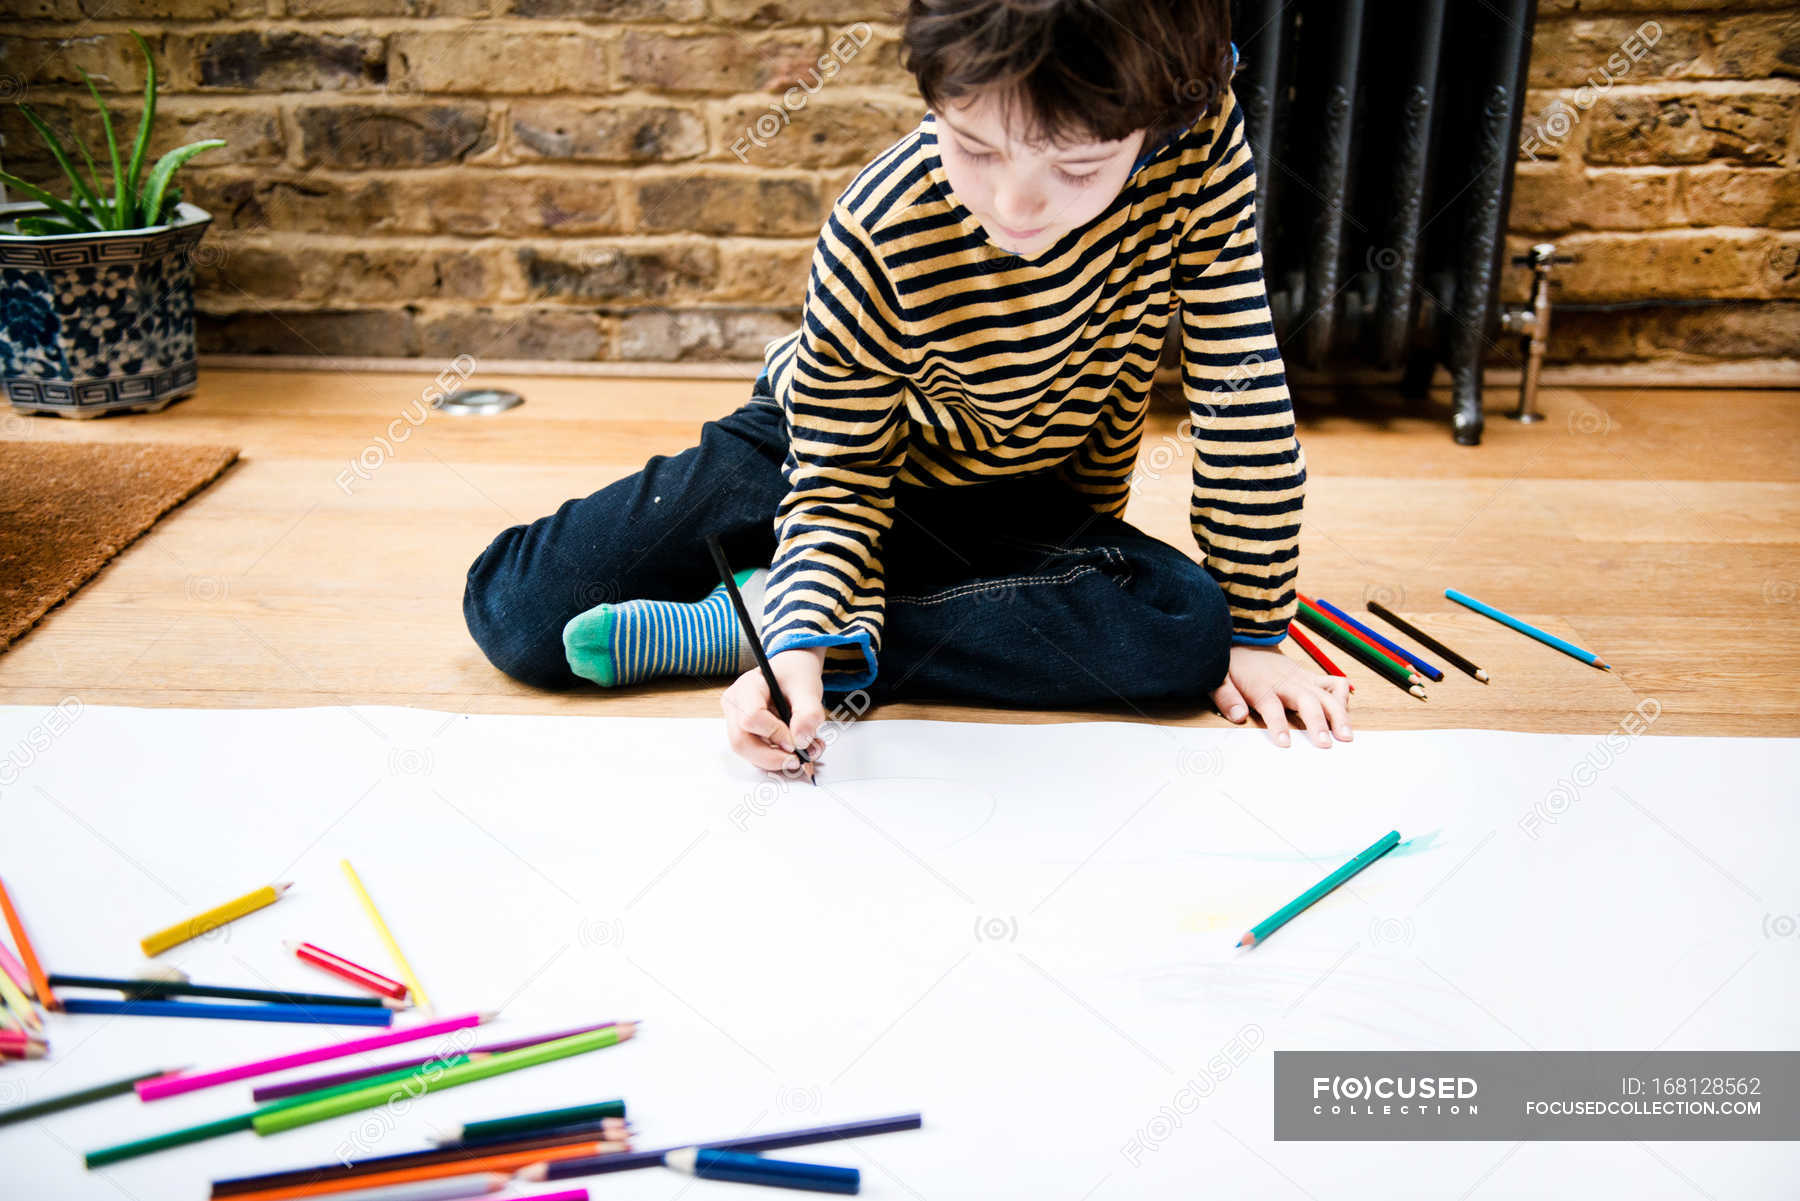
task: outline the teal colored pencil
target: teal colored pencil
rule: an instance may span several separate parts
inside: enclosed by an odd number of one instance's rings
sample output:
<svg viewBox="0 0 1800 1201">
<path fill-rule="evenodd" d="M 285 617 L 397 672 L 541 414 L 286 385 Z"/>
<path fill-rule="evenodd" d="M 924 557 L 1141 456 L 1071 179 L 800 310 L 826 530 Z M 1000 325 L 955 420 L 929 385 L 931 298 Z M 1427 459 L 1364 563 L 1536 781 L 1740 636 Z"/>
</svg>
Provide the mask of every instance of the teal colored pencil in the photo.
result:
<svg viewBox="0 0 1800 1201">
<path fill-rule="evenodd" d="M 1256 945 L 1295 916 L 1312 905 L 1396 846 L 1401 838 L 1397 831 L 1390 831 L 1365 850 L 1242 936 L 1237 945 L 1241 947 Z"/>
<path fill-rule="evenodd" d="M 1548 633 L 1454 589 L 1445 589 L 1445 596 L 1450 599 L 1575 658 L 1603 670 L 1610 670 L 1610 666 L 1593 653 Z"/>
</svg>

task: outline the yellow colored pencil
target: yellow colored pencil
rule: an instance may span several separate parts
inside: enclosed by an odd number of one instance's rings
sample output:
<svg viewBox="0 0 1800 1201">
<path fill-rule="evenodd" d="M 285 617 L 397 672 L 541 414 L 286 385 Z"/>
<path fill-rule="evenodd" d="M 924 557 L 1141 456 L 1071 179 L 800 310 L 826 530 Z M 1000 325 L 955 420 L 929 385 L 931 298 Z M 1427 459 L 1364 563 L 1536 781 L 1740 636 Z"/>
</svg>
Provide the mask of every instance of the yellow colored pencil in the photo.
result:
<svg viewBox="0 0 1800 1201">
<path fill-rule="evenodd" d="M 140 945 L 144 954 L 153 957 L 176 946 L 216 929 L 275 902 L 292 886 L 288 883 L 265 886 L 141 939 Z"/>
<path fill-rule="evenodd" d="M 431 1016 L 433 1012 L 432 1004 L 396 940 L 350 862 L 346 859 L 340 861 L 341 868 L 398 968 L 416 1005 L 424 1016 Z"/>
<path fill-rule="evenodd" d="M 34 1030 L 42 1030 L 42 1023 L 31 1003 L 17 986 L 4 972 L 0 972 L 0 997 L 4 1002 L 5 1008 L 16 1016 L 20 1023 Z"/>
</svg>

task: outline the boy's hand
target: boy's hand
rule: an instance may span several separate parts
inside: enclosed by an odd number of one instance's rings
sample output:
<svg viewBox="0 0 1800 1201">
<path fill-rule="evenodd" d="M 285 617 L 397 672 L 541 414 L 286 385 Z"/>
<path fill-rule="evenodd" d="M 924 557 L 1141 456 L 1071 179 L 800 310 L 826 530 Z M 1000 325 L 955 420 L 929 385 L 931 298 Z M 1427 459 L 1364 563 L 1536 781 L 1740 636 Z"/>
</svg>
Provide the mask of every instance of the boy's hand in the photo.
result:
<svg viewBox="0 0 1800 1201">
<path fill-rule="evenodd" d="M 1232 646 L 1226 680 L 1213 694 L 1214 703 L 1228 719 L 1241 724 L 1247 720 L 1246 704 L 1262 717 L 1271 740 L 1282 746 L 1289 745 L 1287 710 L 1294 710 L 1317 745 L 1329 748 L 1332 736 L 1347 742 L 1352 736 L 1348 712 L 1349 687 L 1346 678 L 1306 670 L 1275 647 Z"/>
<path fill-rule="evenodd" d="M 792 725 L 784 725 L 774 712 L 768 687 L 759 668 L 752 668 L 731 684 L 721 696 L 731 750 L 758 768 L 775 772 L 801 771 L 810 779 L 826 746 L 817 734 L 825 719 L 822 700 L 823 647 L 790 649 L 770 656 L 770 666 L 792 711 Z M 804 747 L 814 762 L 803 766 L 792 752 L 796 745 Z"/>
</svg>

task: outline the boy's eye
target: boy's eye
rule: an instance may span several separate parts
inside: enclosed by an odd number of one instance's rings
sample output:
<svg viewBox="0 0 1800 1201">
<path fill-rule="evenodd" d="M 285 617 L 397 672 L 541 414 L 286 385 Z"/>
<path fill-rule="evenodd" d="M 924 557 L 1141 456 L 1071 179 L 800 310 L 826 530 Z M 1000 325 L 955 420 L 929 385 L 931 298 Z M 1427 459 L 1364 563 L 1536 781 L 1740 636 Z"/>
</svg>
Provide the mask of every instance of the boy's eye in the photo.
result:
<svg viewBox="0 0 1800 1201">
<path fill-rule="evenodd" d="M 973 162 L 982 162 L 990 160 L 997 156 L 991 152 L 978 152 L 969 150 L 964 148 L 963 153 L 966 158 Z"/>
<path fill-rule="evenodd" d="M 1072 184 L 1081 185 L 1093 181 L 1100 173 L 1097 171 L 1082 175 L 1073 174 L 1058 168 L 1057 173 L 1062 179 Z"/>
</svg>

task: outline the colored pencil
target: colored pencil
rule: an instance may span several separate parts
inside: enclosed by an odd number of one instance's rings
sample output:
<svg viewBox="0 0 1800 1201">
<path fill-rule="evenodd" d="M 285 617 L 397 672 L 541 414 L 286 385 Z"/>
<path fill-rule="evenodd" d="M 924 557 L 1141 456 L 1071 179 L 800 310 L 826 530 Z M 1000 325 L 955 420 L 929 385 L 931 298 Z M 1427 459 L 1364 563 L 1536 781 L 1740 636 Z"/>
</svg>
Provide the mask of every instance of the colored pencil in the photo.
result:
<svg viewBox="0 0 1800 1201">
<path fill-rule="evenodd" d="M 1342 866 L 1243 935 L 1237 945 L 1241 947 L 1252 947 L 1266 940 L 1273 932 L 1389 851 L 1398 844 L 1400 836 L 1397 831 L 1390 831 Z"/>
<path fill-rule="evenodd" d="M 1443 671 L 1410 651 L 1386 638 L 1368 626 L 1358 621 L 1347 613 L 1321 598 L 1315 602 L 1322 610 L 1389 653 L 1410 663 L 1433 682 L 1441 682 L 1444 677 Z"/>
<path fill-rule="evenodd" d="M 568 1142 L 584 1137 L 621 1138 L 620 1131 L 629 1136 L 631 1125 L 622 1118 L 608 1117 L 599 1119 L 539 1128 L 530 1131 L 456 1140 L 438 1144 L 445 1149 L 463 1149 L 492 1148 L 529 1138 L 549 1142 Z"/>
<path fill-rule="evenodd" d="M 717 536 L 710 533 L 705 539 L 712 558 L 732 602 L 740 627 L 747 639 L 770 694 L 772 706 L 779 720 L 786 726 L 792 722 L 791 708 L 774 674 L 757 630 L 737 587 L 735 579 Z M 806 749 L 796 744 L 794 754 L 802 765 L 809 764 L 811 760 Z M 816 776 L 812 782 L 817 786 Z"/>
<path fill-rule="evenodd" d="M 4 942 L 0 940 L 0 972 L 10 979 L 25 996 L 35 1000 L 36 994 L 28 972 L 12 951 Z"/>
<path fill-rule="evenodd" d="M 186 1073 L 139 1084 L 136 1090 L 141 1100 L 152 1101 L 253 1077 L 453 1032 L 482 1024 L 490 1015 L 472 1013 L 419 1026 L 395 1030 L 379 1035 L 365 1036 L 306 1050 L 199 1073 Z"/>
<path fill-rule="evenodd" d="M 570 1147 L 588 1148 L 598 1143 L 628 1145 L 629 1135 L 620 1119 L 610 1119 L 614 1126 L 604 1133 L 590 1132 L 581 1135 L 557 1137 L 515 1136 L 504 1142 L 475 1147 L 459 1145 L 365 1157 L 217 1181 L 213 1185 L 214 1198 L 236 1197 L 298 1187 L 310 1188 L 332 1182 L 342 1182 L 337 1187 L 348 1188 L 368 1179 L 423 1168 L 467 1171 L 466 1165 L 473 1160 L 489 1161 L 500 1155 L 512 1156 L 511 1168 L 542 1161 L 546 1152 L 554 1157 L 567 1155 Z"/>
<path fill-rule="evenodd" d="M 261 887 L 145 937 L 139 942 L 145 956 L 153 957 L 274 903 L 292 887 L 288 882 Z"/>
<path fill-rule="evenodd" d="M 3 880 L 0 880 L 0 909 L 3 913 L 18 955 L 26 968 L 37 1001 L 53 1011 L 62 1009 L 59 999 L 51 989 Z"/>
<path fill-rule="evenodd" d="M 0 1029 L 15 1031 L 23 1031 L 27 1029 L 23 1021 L 9 1003 L 0 1003 Z"/>
<path fill-rule="evenodd" d="M 393 1000 L 405 1000 L 409 992 L 406 985 L 308 942 L 285 944 L 301 960 L 348 981 L 355 983 Z"/>
<path fill-rule="evenodd" d="M 623 1023 L 613 1027 L 490 1057 L 482 1062 L 464 1064 L 427 1079 L 423 1073 L 403 1083 L 410 1092 L 417 1085 L 417 1093 L 434 1092 L 570 1056 L 602 1049 L 632 1038 L 636 1023 Z M 382 1085 L 357 1089 L 342 1095 L 260 1116 L 254 1122 L 255 1131 L 264 1136 L 384 1104 L 392 1097 L 394 1089 Z"/>
<path fill-rule="evenodd" d="M 1379 657 L 1364 644 L 1331 620 L 1303 603 L 1296 612 L 1297 619 L 1345 651 L 1382 678 L 1421 700 L 1426 699 L 1422 686 L 1410 683 L 1407 674 L 1383 657 Z"/>
<path fill-rule="evenodd" d="M 1596 654 L 1542 630 L 1487 604 L 1454 589 L 1445 589 L 1445 596 L 1450 599 L 1585 663 L 1603 670 L 1610 670 L 1610 665 L 1600 659 Z"/>
<path fill-rule="evenodd" d="M 340 1194 L 357 1189 L 461 1175 L 471 1172 L 502 1171 L 513 1172 L 523 1167 L 565 1159 L 589 1159 L 624 1153 L 627 1144 L 597 1141 L 553 1148 L 502 1153 L 365 1175 L 352 1175 L 223 1194 L 215 1192 L 214 1197 L 230 1196 L 242 1201 L 281 1201 L 286 1198 Z"/>
<path fill-rule="evenodd" d="M 428 1015 L 432 1013 L 432 1005 L 410 964 L 354 868 L 348 860 L 340 860 L 340 866 L 380 937 L 400 971 L 416 1004 Z"/>
<path fill-rule="evenodd" d="M 712 1148 L 688 1147 L 665 1153 L 664 1162 L 671 1169 L 701 1178 L 838 1194 L 856 1194 L 860 1188 L 859 1169 L 765 1158 L 759 1155 Z"/>
<path fill-rule="evenodd" d="M 48 1044 L 39 1036 L 16 1032 L 0 1032 L 0 1056 L 22 1059 L 34 1059 L 41 1058 L 46 1054 Z"/>
<path fill-rule="evenodd" d="M 79 976 L 51 973 L 49 980 L 53 987 L 100 989 L 119 991 L 135 999 L 162 999 L 172 996 L 188 996 L 255 1001 L 295 1005 L 341 1005 L 362 1008 L 392 1008 L 380 997 L 292 992 L 232 986 L 201 985 L 180 981 Z"/>
<path fill-rule="evenodd" d="M 182 1069 L 160 1069 L 29 1102 L 0 1111 L 0 1126 L 49 1114 L 117 1096 L 130 1094 L 137 1082 Z"/>
<path fill-rule="evenodd" d="M 1490 683 L 1488 673 L 1452 649 L 1402 618 L 1377 601 L 1370 601 L 1367 606 L 1370 612 L 1381 618 L 1425 647 L 1443 657 L 1461 670 L 1483 683 Z"/>
<path fill-rule="evenodd" d="M 124 1016 L 212 1019 L 364 1026 L 389 1026 L 393 1019 L 393 1011 L 380 1007 L 369 1008 L 338 1005 L 318 1006 L 253 1003 L 236 1004 L 228 1003 L 217 1004 L 174 1000 L 119 1000 L 69 997 L 64 1002 L 65 1011 L 71 1014 L 102 1014 Z"/>
<path fill-rule="evenodd" d="M 6 1009 L 14 1015 L 22 1025 L 34 1030 L 42 1030 L 42 1022 L 30 1000 L 9 976 L 0 973 L 0 999 L 4 1004 Z"/>
<path fill-rule="evenodd" d="M 696 1144 L 681 1145 L 754 1152 L 917 1129 L 922 1126 L 922 1115 L 916 1112 L 891 1117 L 861 1120 L 779 1132 L 739 1136 Z M 534 1164 L 518 1173 L 520 1179 L 529 1182 L 541 1182 L 662 1165 L 665 1154 L 682 1147 L 670 1147 L 656 1150 L 632 1151 L 612 1156 Z"/>
<path fill-rule="evenodd" d="M 449 1142 L 484 1139 L 496 1136 L 609 1118 L 625 1118 L 626 1106 L 622 1098 L 586 1104 L 470 1122 L 453 1127 L 438 1141 Z"/>
<path fill-rule="evenodd" d="M 403 1068 L 422 1066 L 435 1056 L 421 1056 L 415 1058 L 378 1065 L 351 1069 L 325 1075 L 264 1085 L 253 1090 L 253 1099 L 262 1102 Z M 613 1026 L 614 1022 L 605 1022 L 500 1042 L 483 1044 L 470 1049 L 471 1056 L 509 1051 Z"/>
<path fill-rule="evenodd" d="M 329 1098 L 341 1090 L 326 1089 L 314 1094 L 308 1094 L 211 1121 L 103 1148 L 87 1153 L 84 1158 L 86 1166 L 90 1168 L 228 1134 L 252 1129 L 254 1120 L 262 1116 Z M 464 1056 L 444 1061 L 450 1065 L 460 1063 Z"/>
<path fill-rule="evenodd" d="M 1325 612 L 1314 599 L 1297 593 L 1299 604 L 1302 610 L 1310 609 L 1313 615 L 1331 623 L 1354 639 L 1364 650 L 1386 662 L 1406 677 L 1410 683 L 1423 684 L 1425 680 L 1416 674 L 1410 665 L 1380 647 L 1372 640 L 1348 624 Z"/>
<path fill-rule="evenodd" d="M 1288 633 L 1294 640 L 1326 673 L 1347 679 L 1344 672 L 1313 642 L 1304 633 L 1297 622 L 1290 622 Z M 1354 692 L 1354 684 L 1350 683 L 1350 691 Z"/>
<path fill-rule="evenodd" d="M 490 1172 L 356 1190 L 339 1194 L 339 1201 L 444 1201 L 488 1194 L 506 1187 L 511 1179 L 506 1173 Z"/>
<path fill-rule="evenodd" d="M 537 1193 L 519 1196 L 508 1201 L 588 1201 L 589 1191 L 584 1187 L 544 1193 Z"/>
</svg>

